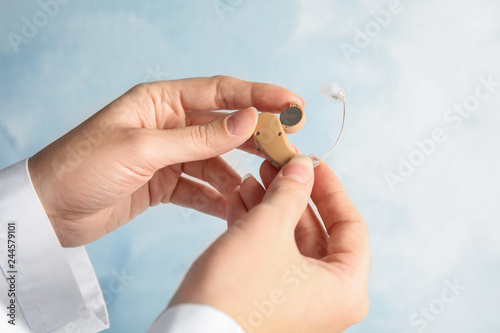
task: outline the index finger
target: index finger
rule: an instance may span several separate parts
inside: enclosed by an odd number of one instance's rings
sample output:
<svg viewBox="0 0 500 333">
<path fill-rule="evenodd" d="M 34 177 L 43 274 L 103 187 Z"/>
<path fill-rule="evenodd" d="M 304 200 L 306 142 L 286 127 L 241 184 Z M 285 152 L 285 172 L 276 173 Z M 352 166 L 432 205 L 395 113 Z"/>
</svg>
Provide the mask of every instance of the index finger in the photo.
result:
<svg viewBox="0 0 500 333">
<path fill-rule="evenodd" d="M 311 196 L 324 222 L 327 232 L 330 237 L 328 243 L 328 256 L 324 261 L 346 262 L 358 266 L 368 262 L 368 237 L 367 228 L 363 218 L 349 198 L 339 180 L 330 168 L 323 161 L 315 169 L 315 181 Z"/>
<path fill-rule="evenodd" d="M 259 111 L 274 112 L 280 112 L 292 102 L 296 103 L 303 107 L 305 103 L 301 97 L 284 88 L 270 84 L 245 81 L 231 77 L 225 76 L 216 76 L 212 77 L 206 77 L 176 80 L 172 81 L 163 81 L 168 84 L 164 88 L 164 93 L 168 94 L 175 93 L 184 110 L 201 111 L 224 110 L 233 110 L 254 107 Z"/>
</svg>

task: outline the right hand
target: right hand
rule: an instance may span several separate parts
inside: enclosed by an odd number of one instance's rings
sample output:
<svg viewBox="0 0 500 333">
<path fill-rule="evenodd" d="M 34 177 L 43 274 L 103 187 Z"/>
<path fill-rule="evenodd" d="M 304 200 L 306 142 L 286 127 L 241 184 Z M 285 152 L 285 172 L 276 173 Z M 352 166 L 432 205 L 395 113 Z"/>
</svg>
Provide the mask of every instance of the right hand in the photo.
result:
<svg viewBox="0 0 500 333">
<path fill-rule="evenodd" d="M 210 305 L 228 314 L 240 324 L 247 333 L 275 332 L 298 333 L 310 332 L 321 333 L 343 332 L 347 327 L 363 319 L 368 312 L 367 282 L 369 267 L 368 230 L 361 215 L 351 202 L 334 173 L 322 162 L 314 171 L 310 158 L 300 155 L 295 157 L 279 173 L 265 161 L 260 172 L 267 191 L 253 178 L 248 178 L 233 193 L 228 202 L 228 216 L 230 227 L 215 243 L 210 246 L 192 266 L 169 306 L 185 303 L 197 303 Z M 324 222 L 319 220 L 308 204 L 311 195 Z"/>
</svg>

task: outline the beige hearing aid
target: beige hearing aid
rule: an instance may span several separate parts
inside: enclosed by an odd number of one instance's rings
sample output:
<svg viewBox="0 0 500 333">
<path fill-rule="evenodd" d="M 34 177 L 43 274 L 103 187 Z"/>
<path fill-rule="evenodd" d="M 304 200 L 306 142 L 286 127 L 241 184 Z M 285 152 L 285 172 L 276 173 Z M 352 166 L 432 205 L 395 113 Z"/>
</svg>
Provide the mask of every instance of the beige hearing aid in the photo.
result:
<svg viewBox="0 0 500 333">
<path fill-rule="evenodd" d="M 289 107 L 282 111 L 279 119 L 274 113 L 264 112 L 259 114 L 256 128 L 254 132 L 253 137 L 258 149 L 271 164 L 277 168 L 280 168 L 290 161 L 291 158 L 296 155 L 295 150 L 289 142 L 286 133 L 291 134 L 300 130 L 303 126 L 305 122 L 305 115 L 303 109 L 297 104 L 291 103 Z"/>
<path fill-rule="evenodd" d="M 257 124 L 254 132 L 253 137 L 258 149 L 273 166 L 279 169 L 289 162 L 296 154 L 295 150 L 288 140 L 286 134 L 291 134 L 297 132 L 304 126 L 305 120 L 305 114 L 302 108 L 295 103 L 291 103 L 289 107 L 282 111 L 279 118 L 275 114 L 267 112 L 263 112 L 259 114 Z M 339 141 L 344 129 L 346 112 L 345 104 L 346 98 L 345 90 L 336 84 L 323 84 L 320 91 L 327 101 L 336 100 L 342 102 L 344 107 L 342 126 L 339 135 L 332 148 L 320 159 L 313 155 L 310 156 L 315 166 L 319 164 L 321 160 L 325 159 L 334 149 Z"/>
</svg>

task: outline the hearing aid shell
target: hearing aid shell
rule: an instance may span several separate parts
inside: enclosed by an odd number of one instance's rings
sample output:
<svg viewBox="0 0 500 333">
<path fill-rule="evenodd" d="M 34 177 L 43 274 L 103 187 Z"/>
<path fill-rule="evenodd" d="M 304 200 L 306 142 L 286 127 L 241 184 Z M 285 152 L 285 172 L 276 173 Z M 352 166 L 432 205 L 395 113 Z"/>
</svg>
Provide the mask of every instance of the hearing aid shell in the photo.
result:
<svg viewBox="0 0 500 333">
<path fill-rule="evenodd" d="M 297 104 L 291 103 L 289 107 L 282 111 L 279 119 L 275 114 L 263 112 L 258 117 L 258 122 L 253 137 L 258 149 L 273 166 L 279 169 L 289 162 L 297 153 L 293 146 L 289 143 L 286 134 L 294 133 L 301 129 L 305 122 L 305 115 L 303 109 Z M 309 155 L 313 163 L 314 167 L 320 165 L 321 161 L 327 158 L 336 147 L 343 133 L 346 121 L 346 105 L 347 95 L 345 89 L 341 87 L 336 83 L 325 83 L 320 87 L 320 92 L 328 102 L 335 100 L 343 104 L 343 112 L 341 129 L 337 138 L 330 150 L 321 158 L 314 155 Z"/>
<path fill-rule="evenodd" d="M 258 117 L 258 121 L 254 132 L 253 137 L 258 149 L 271 164 L 276 168 L 280 168 L 289 162 L 291 158 L 297 154 L 295 150 L 288 140 L 287 135 L 299 131 L 303 126 L 305 122 L 305 115 L 303 109 L 295 103 L 291 103 L 289 107 L 283 110 L 279 118 L 275 114 L 267 112 L 260 113 Z"/>
</svg>

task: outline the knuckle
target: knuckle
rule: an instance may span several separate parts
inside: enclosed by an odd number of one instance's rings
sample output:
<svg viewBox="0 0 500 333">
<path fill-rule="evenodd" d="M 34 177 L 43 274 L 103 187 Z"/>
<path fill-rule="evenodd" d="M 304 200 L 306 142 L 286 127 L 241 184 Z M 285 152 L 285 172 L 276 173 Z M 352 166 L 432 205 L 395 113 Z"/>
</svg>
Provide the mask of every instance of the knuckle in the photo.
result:
<svg viewBox="0 0 500 333">
<path fill-rule="evenodd" d="M 197 126 L 194 126 L 190 133 L 193 144 L 198 145 L 202 145 L 206 148 L 210 149 L 214 147 L 215 143 L 216 134 L 216 130 L 213 124 L 209 123 L 209 124 Z"/>
<path fill-rule="evenodd" d="M 217 75 L 210 78 L 213 80 L 214 92 L 214 102 L 218 109 L 226 109 L 232 105 L 230 97 L 228 101 L 227 91 L 224 91 L 224 88 L 228 86 L 234 78 L 227 76 L 221 75 Z"/>
<path fill-rule="evenodd" d="M 150 88 L 150 84 L 148 83 L 139 83 L 131 88 L 130 91 L 133 94 L 141 95 L 148 91 Z"/>
<path fill-rule="evenodd" d="M 142 113 L 148 110 L 150 115 L 154 120 L 155 116 L 155 107 L 161 107 L 161 95 L 160 91 L 156 82 L 152 82 L 148 83 L 140 83 L 133 87 L 126 93 L 127 97 L 132 103 L 139 104 L 138 113 Z"/>
<path fill-rule="evenodd" d="M 146 83 L 141 83 L 136 85 L 130 89 L 130 93 L 134 96 L 138 98 L 143 97 L 151 98 L 153 100 L 158 99 L 159 93 L 159 89 L 158 82 L 144 82 Z"/>
<path fill-rule="evenodd" d="M 147 132 L 140 129 L 137 130 L 129 131 L 126 133 L 124 133 L 124 139 L 128 144 L 122 145 L 128 149 L 132 149 L 137 156 L 144 156 L 142 157 L 154 156 L 153 151 L 154 153 L 154 148 L 151 143 L 152 142 L 151 138 L 147 134 Z"/>
<path fill-rule="evenodd" d="M 223 75 L 215 75 L 211 77 L 213 78 L 211 79 L 217 80 L 215 81 L 220 81 L 230 77 Z"/>
<path fill-rule="evenodd" d="M 217 108 L 220 109 L 224 109 L 226 104 L 224 99 L 224 95 L 222 90 L 223 84 L 220 82 L 224 80 L 224 77 L 219 75 L 217 76 L 211 77 L 214 82 L 214 102 Z"/>
</svg>

